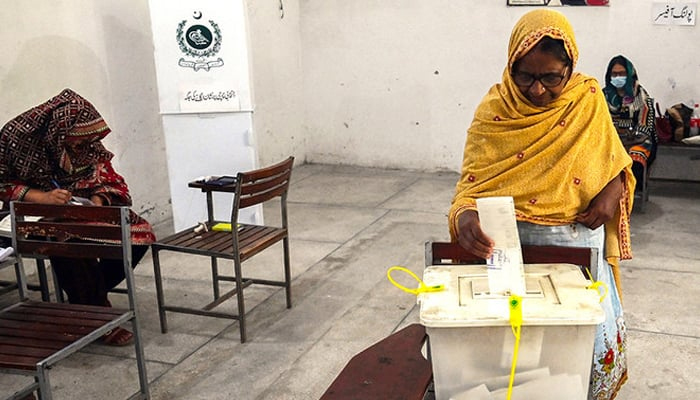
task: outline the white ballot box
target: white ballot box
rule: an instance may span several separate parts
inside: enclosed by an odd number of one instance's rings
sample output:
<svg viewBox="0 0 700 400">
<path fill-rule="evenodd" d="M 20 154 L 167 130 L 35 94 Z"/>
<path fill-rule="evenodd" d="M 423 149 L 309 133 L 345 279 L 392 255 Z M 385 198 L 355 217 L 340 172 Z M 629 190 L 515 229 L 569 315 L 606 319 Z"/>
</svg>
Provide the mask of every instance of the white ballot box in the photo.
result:
<svg viewBox="0 0 700 400">
<path fill-rule="evenodd" d="M 423 272 L 425 285 L 445 285 L 444 291 L 421 293 L 418 298 L 420 305 L 420 319 L 428 334 L 437 400 L 459 400 L 499 398 L 508 385 L 513 356 L 515 338 L 510 323 L 509 297 L 490 293 L 486 266 L 455 265 L 451 266 L 430 266 Z M 567 393 L 566 399 L 586 400 L 593 353 L 596 325 L 605 320 L 597 291 L 585 288 L 591 283 L 583 276 L 578 266 L 567 264 L 533 264 L 524 266 L 526 291 L 522 298 L 522 327 L 514 381 L 513 400 L 534 398 L 525 393 L 540 393 L 557 388 L 559 394 Z M 485 397 L 492 392 L 495 397 Z"/>
</svg>

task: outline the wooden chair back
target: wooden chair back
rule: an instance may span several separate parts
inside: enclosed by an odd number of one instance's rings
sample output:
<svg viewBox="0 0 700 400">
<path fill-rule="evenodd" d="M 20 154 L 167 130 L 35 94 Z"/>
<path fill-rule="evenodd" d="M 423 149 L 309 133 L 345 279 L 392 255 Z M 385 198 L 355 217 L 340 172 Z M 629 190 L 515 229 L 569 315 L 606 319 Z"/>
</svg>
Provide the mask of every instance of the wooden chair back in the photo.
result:
<svg viewBox="0 0 700 400">
<path fill-rule="evenodd" d="M 238 208 L 245 208 L 265 202 L 275 197 L 286 197 L 288 191 L 294 159 L 292 156 L 277 164 L 251 171 L 245 172 L 241 172 L 237 175 L 237 179 L 240 184 L 238 195 Z"/>
<path fill-rule="evenodd" d="M 522 245 L 523 262 L 527 264 L 550 263 L 568 263 L 580 266 L 584 275 L 589 279 L 589 272 L 595 273 L 597 267 L 598 253 L 597 249 L 584 247 L 549 246 L 537 245 Z M 485 260 L 468 252 L 456 242 L 436 242 L 430 241 L 425 243 L 425 260 L 426 266 L 435 265 L 483 264 L 485 264 Z"/>
<path fill-rule="evenodd" d="M 288 157 L 286 160 L 271 166 L 251 171 L 237 173 L 236 194 L 233 204 L 231 223 L 237 223 L 238 219 L 239 210 L 266 202 L 276 197 L 280 198 L 281 215 L 282 227 L 287 228 L 287 196 L 290 183 L 294 157 Z"/>
</svg>

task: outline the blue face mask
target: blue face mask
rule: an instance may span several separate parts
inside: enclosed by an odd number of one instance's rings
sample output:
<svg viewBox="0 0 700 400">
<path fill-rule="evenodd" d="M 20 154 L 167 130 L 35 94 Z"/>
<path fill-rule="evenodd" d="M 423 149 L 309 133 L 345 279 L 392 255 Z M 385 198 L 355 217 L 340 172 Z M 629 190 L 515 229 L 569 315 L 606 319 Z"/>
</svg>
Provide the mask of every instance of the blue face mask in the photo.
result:
<svg viewBox="0 0 700 400">
<path fill-rule="evenodd" d="M 624 86 L 625 86 L 627 78 L 626 76 L 616 76 L 611 78 L 611 84 L 617 88 L 621 88 Z"/>
</svg>

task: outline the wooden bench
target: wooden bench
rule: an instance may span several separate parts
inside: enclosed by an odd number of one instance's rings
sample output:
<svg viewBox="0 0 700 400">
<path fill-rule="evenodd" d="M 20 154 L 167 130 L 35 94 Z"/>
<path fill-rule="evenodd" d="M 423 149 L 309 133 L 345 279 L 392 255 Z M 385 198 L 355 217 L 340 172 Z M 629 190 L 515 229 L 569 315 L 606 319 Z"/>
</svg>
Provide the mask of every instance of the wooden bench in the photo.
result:
<svg viewBox="0 0 700 400">
<path fill-rule="evenodd" d="M 422 400 L 433 380 L 431 363 L 421 353 L 421 349 L 427 338 L 425 328 L 419 324 L 412 324 L 400 330 L 381 340 L 353 357 L 323 395 L 320 400 L 347 400 L 352 399 L 375 400 Z"/>
<path fill-rule="evenodd" d="M 655 179 L 700 182 L 700 146 L 687 145 L 678 143 L 670 143 L 666 144 L 659 144 L 656 157 L 650 170 L 650 178 Z"/>
</svg>

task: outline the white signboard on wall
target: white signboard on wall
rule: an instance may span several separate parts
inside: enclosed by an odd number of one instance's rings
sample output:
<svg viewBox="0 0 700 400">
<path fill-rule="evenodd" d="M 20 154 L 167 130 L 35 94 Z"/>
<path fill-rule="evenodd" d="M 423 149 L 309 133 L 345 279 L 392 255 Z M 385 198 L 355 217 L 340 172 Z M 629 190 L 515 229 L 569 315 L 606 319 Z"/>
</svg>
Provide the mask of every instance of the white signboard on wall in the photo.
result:
<svg viewBox="0 0 700 400">
<path fill-rule="evenodd" d="M 206 197 L 201 191 L 187 187 L 188 183 L 202 176 L 234 175 L 238 172 L 257 168 L 257 153 L 254 140 L 252 103 L 250 89 L 249 56 L 244 0 L 149 0 L 153 37 L 156 72 L 166 151 L 173 216 L 173 225 L 176 231 L 192 227 L 207 219 Z M 230 220 L 232 195 L 216 193 L 213 206 L 214 218 L 221 221 Z M 256 206 L 241 211 L 238 222 L 262 224 L 262 207 Z"/>
<path fill-rule="evenodd" d="M 252 111 L 244 6 L 242 1 L 198 0 L 181 1 L 150 0 L 151 16 L 161 114 L 182 113 Z"/>
<path fill-rule="evenodd" d="M 652 5 L 651 19 L 653 24 L 662 25 L 695 25 L 697 7 L 697 3 L 656 2 L 655 2 Z"/>
<path fill-rule="evenodd" d="M 609 0 L 507 0 L 507 5 L 510 6 L 609 6 Z"/>
</svg>

